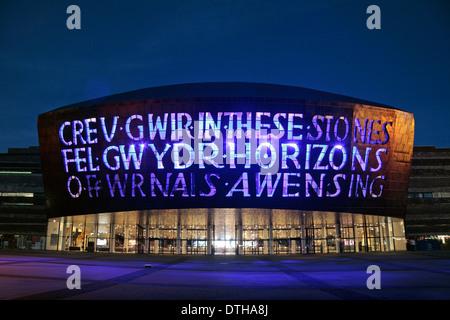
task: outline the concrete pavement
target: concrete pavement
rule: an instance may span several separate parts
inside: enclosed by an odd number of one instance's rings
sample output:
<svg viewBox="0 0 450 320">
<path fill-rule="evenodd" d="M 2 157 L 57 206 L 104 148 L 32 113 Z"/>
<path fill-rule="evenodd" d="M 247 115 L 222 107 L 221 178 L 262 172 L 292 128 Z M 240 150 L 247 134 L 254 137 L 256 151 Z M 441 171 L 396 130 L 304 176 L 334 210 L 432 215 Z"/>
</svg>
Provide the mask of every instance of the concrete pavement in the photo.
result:
<svg viewBox="0 0 450 320">
<path fill-rule="evenodd" d="M 40 252 L 0 251 L 0 300 L 11 300 L 17 299 L 32 300 L 188 300 L 192 301 L 221 300 L 365 300 L 450 300 L 450 251 L 442 251 L 311 255 L 247 256 L 141 255 L 131 254 Z M 80 267 L 80 289 L 68 289 L 67 282 L 72 273 L 67 273 L 67 269 L 71 264 Z M 371 264 L 380 268 L 380 289 L 368 289 L 366 282 L 372 274 L 366 271 Z"/>
</svg>

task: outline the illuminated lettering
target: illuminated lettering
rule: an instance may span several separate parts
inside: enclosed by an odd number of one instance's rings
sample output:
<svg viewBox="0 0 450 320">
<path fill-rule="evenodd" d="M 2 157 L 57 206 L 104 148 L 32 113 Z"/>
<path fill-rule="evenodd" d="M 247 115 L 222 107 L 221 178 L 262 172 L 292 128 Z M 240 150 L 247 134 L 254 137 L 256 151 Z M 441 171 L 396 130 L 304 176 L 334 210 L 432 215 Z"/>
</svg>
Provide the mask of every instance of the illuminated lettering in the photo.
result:
<svg viewBox="0 0 450 320">
<path fill-rule="evenodd" d="M 378 144 L 382 142 L 379 140 L 372 140 L 372 134 L 374 134 L 378 135 L 379 133 L 379 131 L 374 129 L 374 123 L 376 123 L 380 124 L 380 121 L 378 120 L 370 120 L 368 126 L 367 138 L 367 142 L 371 144 Z"/>
<path fill-rule="evenodd" d="M 198 146 L 198 164 L 200 169 L 204 169 L 205 167 L 205 162 L 212 165 L 217 168 L 222 168 L 225 166 L 219 164 L 214 160 L 213 159 L 217 157 L 222 161 L 222 159 L 220 159 L 219 148 L 215 143 L 200 143 L 196 146 Z M 205 155 L 204 150 L 206 149 L 210 149 L 212 151 Z"/>
<path fill-rule="evenodd" d="M 89 147 L 87 149 L 86 147 L 88 160 L 89 167 L 89 171 L 99 171 L 100 169 L 99 165 L 98 165 L 95 167 L 93 167 L 93 162 L 94 164 L 92 153 L 92 149 L 93 148 Z"/>
<path fill-rule="evenodd" d="M 92 178 L 96 179 L 97 178 L 96 175 L 87 175 L 86 177 L 88 189 L 88 193 L 89 197 L 93 198 L 92 191 L 95 191 L 95 197 L 99 198 L 99 191 L 102 189 L 100 183 L 101 185 L 101 181 L 97 179 L 93 187 L 91 184 L 91 183 L 90 179 Z"/>
<path fill-rule="evenodd" d="M 121 197 L 125 197 L 126 185 L 128 174 L 125 174 L 124 177 L 124 181 L 122 185 L 121 182 L 120 176 L 119 174 L 115 174 L 114 177 L 114 182 L 112 185 L 111 183 L 109 174 L 106 174 L 106 178 L 109 188 L 111 197 L 114 197 L 115 195 L 116 186 L 118 187 L 119 191 Z"/>
<path fill-rule="evenodd" d="M 341 187 L 338 180 L 340 178 L 344 180 L 346 179 L 346 175 L 344 174 L 338 174 L 334 176 L 333 179 L 334 186 L 336 190 L 336 192 L 332 194 L 328 192 L 326 196 L 329 197 L 337 197 L 341 192 Z"/>
<path fill-rule="evenodd" d="M 315 141 L 320 139 L 322 137 L 323 131 L 320 125 L 317 121 L 318 120 L 324 121 L 324 117 L 320 115 L 315 115 L 312 119 L 312 123 L 317 132 L 317 136 L 312 136 L 308 131 L 307 136 L 307 140 L 311 140 Z"/>
<path fill-rule="evenodd" d="M 358 142 L 358 133 L 362 143 L 375 144 L 386 144 L 389 140 L 389 134 L 387 128 L 388 125 L 392 125 L 392 122 L 388 121 L 381 124 L 381 120 L 372 120 L 364 119 L 364 125 L 362 125 L 359 119 L 355 117 L 355 125 L 353 135 L 353 142 Z M 385 137 L 384 141 L 379 140 L 380 134 L 380 130 L 374 128 L 374 124 L 381 125 L 382 130 Z M 372 135 L 374 135 L 378 138 L 372 139 Z"/>
<path fill-rule="evenodd" d="M 195 197 L 196 188 L 195 183 L 195 174 L 193 173 L 191 173 L 191 186 L 190 190 L 191 194 L 190 192 L 191 197 Z M 206 177 L 205 178 L 206 180 Z"/>
<path fill-rule="evenodd" d="M 328 115 L 324 117 L 327 119 L 326 132 L 326 141 L 330 141 L 331 139 L 330 135 L 331 121 L 332 120 L 334 119 L 334 116 L 330 116 Z"/>
<path fill-rule="evenodd" d="M 77 173 L 78 172 L 83 172 L 87 171 L 87 167 L 82 167 L 81 164 L 87 162 L 87 158 L 81 158 L 80 156 L 80 152 L 84 152 L 87 150 L 84 148 L 75 148 L 74 150 L 70 149 L 62 149 L 61 151 L 63 155 L 63 159 L 65 170 L 65 172 L 69 172 L 69 164 L 71 163 L 75 163 Z M 68 158 L 68 154 L 70 154 L 72 153 L 74 154 L 74 158 L 70 159 Z"/>
<path fill-rule="evenodd" d="M 73 150 L 71 149 L 62 149 L 61 151 L 63 155 L 64 166 L 65 168 L 65 172 L 69 172 L 69 163 L 75 162 L 75 159 L 69 159 L 68 157 L 68 153 L 73 153 Z"/>
<path fill-rule="evenodd" d="M 266 187 L 267 185 L 267 196 L 272 198 L 274 194 L 278 184 L 281 179 L 282 175 L 281 173 L 277 173 L 277 175 L 274 186 L 272 183 L 272 179 L 273 175 L 264 175 L 264 178 L 262 184 L 260 179 L 261 173 L 258 172 L 256 175 L 256 195 L 257 197 L 261 197 L 263 191 Z"/>
<path fill-rule="evenodd" d="M 371 197 L 376 198 L 380 197 L 382 195 L 383 191 L 383 185 L 382 183 L 379 187 L 379 193 L 375 194 L 373 191 L 374 189 L 374 185 L 377 180 L 385 180 L 385 176 L 377 176 L 371 183 L 370 185 L 369 192 L 371 196 Z"/>
<path fill-rule="evenodd" d="M 277 139 L 281 139 L 284 136 L 285 132 L 284 128 L 281 124 L 279 120 L 279 116 L 280 117 L 286 118 L 286 113 L 276 113 L 273 118 L 273 122 L 275 126 L 279 133 L 279 134 L 275 136 L 272 132 L 271 135 L 271 136 Z"/>
<path fill-rule="evenodd" d="M 261 129 L 264 128 L 270 129 L 270 123 L 262 123 L 262 117 L 269 117 L 270 119 L 271 113 L 267 112 L 256 112 L 256 121 L 255 128 L 257 136 L 255 137 L 259 138 L 266 139 L 268 138 L 267 134 L 262 134 L 262 133 Z M 267 130 L 264 130 L 264 132 L 267 132 Z"/>
<path fill-rule="evenodd" d="M 356 186 L 355 193 L 356 197 L 360 197 L 358 191 L 360 187 L 363 197 L 366 197 L 369 180 L 369 175 L 366 176 L 366 178 L 365 183 L 363 180 L 360 174 L 356 175 Z"/>
<path fill-rule="evenodd" d="M 236 164 L 235 162 L 236 158 L 241 159 L 245 159 L 245 168 L 250 168 L 251 164 L 251 158 L 252 160 L 251 153 L 251 143 L 238 144 L 239 149 L 245 148 L 244 149 L 244 153 L 236 153 L 236 144 L 233 142 L 228 142 L 227 145 L 228 146 L 227 151 L 228 156 L 227 163 L 229 164 L 230 168 L 236 168 Z M 238 164 L 243 164 L 244 161 L 239 161 L 238 159 Z M 243 150 L 239 150 L 237 151 L 241 151 Z"/>
<path fill-rule="evenodd" d="M 84 127 L 83 122 L 82 122 L 79 120 L 74 120 L 73 123 L 72 127 L 73 131 L 73 141 L 76 146 L 78 143 L 78 137 L 81 143 L 82 144 L 86 144 L 86 142 L 84 138 L 83 139 L 82 134 Z"/>
<path fill-rule="evenodd" d="M 287 159 L 290 159 L 293 163 L 296 169 L 300 169 L 301 167 L 297 159 L 298 155 L 299 157 L 300 150 L 299 146 L 295 143 L 283 143 L 282 146 L 282 157 L 281 155 L 282 161 L 282 169 L 287 169 L 288 167 L 287 163 Z M 290 155 L 287 152 L 288 148 L 290 148 L 294 149 L 294 153 Z"/>
<path fill-rule="evenodd" d="M 300 187 L 300 183 L 291 183 L 289 182 L 289 178 L 290 176 L 294 176 L 300 178 L 300 173 L 284 173 L 283 176 L 283 197 L 299 197 L 301 193 L 297 192 L 293 194 L 289 192 L 289 187 Z"/>
<path fill-rule="evenodd" d="M 148 118 L 149 134 L 151 140 L 154 140 L 157 132 L 159 133 L 159 137 L 161 140 L 165 140 L 166 138 L 167 123 L 168 113 L 165 113 L 163 123 L 161 120 L 160 116 L 156 116 L 156 121 L 157 122 L 153 123 L 153 114 L 148 114 Z"/>
<path fill-rule="evenodd" d="M 378 164 L 378 167 L 369 169 L 372 172 L 376 172 L 382 169 L 383 165 L 383 162 L 381 158 L 380 153 L 382 153 L 382 152 L 386 154 L 387 153 L 387 149 L 383 148 L 381 148 L 377 150 L 375 156 L 377 160 Z"/>
<path fill-rule="evenodd" d="M 383 132 L 385 136 L 385 140 L 382 142 L 380 143 L 384 145 L 385 144 L 389 142 L 389 134 L 387 129 L 387 125 L 388 125 L 392 126 L 392 122 L 388 121 L 384 123 L 382 127 Z"/>
<path fill-rule="evenodd" d="M 149 148 L 150 147 L 157 159 L 157 168 L 160 169 L 164 169 L 163 158 L 164 156 L 170 148 L 171 146 L 168 144 L 165 145 L 165 148 L 162 153 L 158 153 L 154 144 L 148 144 Z"/>
<path fill-rule="evenodd" d="M 246 115 L 246 123 L 243 123 L 242 120 L 242 112 L 237 112 L 239 113 L 236 113 L 237 118 L 237 122 L 236 129 L 237 130 L 240 132 L 245 128 L 247 133 L 247 138 L 250 138 L 249 134 L 252 132 L 252 114 L 251 112 L 247 112 Z M 239 135 L 238 138 L 241 138 Z"/>
<path fill-rule="evenodd" d="M 189 167 L 194 163 L 195 157 L 194 150 L 190 145 L 183 143 L 177 143 L 173 145 L 172 156 L 172 160 L 174 164 L 174 168 L 177 169 L 185 169 Z M 189 152 L 184 152 L 180 160 L 180 153 L 182 150 L 186 150 Z"/>
<path fill-rule="evenodd" d="M 350 131 L 350 127 L 348 119 L 345 117 L 342 116 L 338 118 L 339 119 L 335 122 L 334 129 L 334 135 L 337 141 L 341 142 L 346 140 L 348 136 Z M 344 121 L 345 127 L 345 133 L 343 137 L 338 136 L 339 126 L 340 121 Z"/>
<path fill-rule="evenodd" d="M 82 189 L 82 185 L 80 179 L 75 176 L 71 176 L 68 180 L 67 184 L 67 188 L 69 195 L 73 198 L 77 198 L 81 195 Z M 76 180 L 77 185 L 78 189 L 76 193 L 72 193 L 71 188 L 71 182 L 74 180 Z"/>
<path fill-rule="evenodd" d="M 388 160 L 388 146 L 380 147 L 390 141 L 393 122 L 384 120 L 384 116 L 377 119 L 348 118 L 341 115 L 279 112 L 274 114 L 266 111 L 240 112 L 224 112 L 199 112 L 194 116 L 186 112 L 133 114 L 129 116 L 94 117 L 87 113 L 85 118 L 61 122 L 54 132 L 59 138 L 61 166 L 67 175 L 63 181 L 67 181 L 67 194 L 74 199 L 79 198 L 83 190 L 87 191 L 85 198 L 114 197 L 118 198 L 155 197 L 179 198 L 186 197 L 253 197 L 257 199 L 280 197 L 305 197 L 306 203 L 315 198 L 381 198 L 386 184 L 385 166 Z M 305 139 L 312 143 L 301 142 L 305 128 Z M 146 169 L 156 171 L 143 174 Z M 217 174 L 219 168 L 222 175 Z"/>
<path fill-rule="evenodd" d="M 206 194 L 201 191 L 200 192 L 200 196 L 209 197 L 210 197 L 216 194 L 216 188 L 212 182 L 211 179 L 211 177 L 215 177 L 218 179 L 220 179 L 220 175 L 216 174 L 206 174 L 205 176 L 205 180 L 207 183 L 210 189 L 210 193 Z M 191 179 L 192 181 L 192 178 Z"/>
<path fill-rule="evenodd" d="M 221 130 L 220 132 L 221 126 L 221 122 L 222 112 L 218 112 L 217 115 L 217 123 L 215 123 L 213 118 L 210 112 L 206 112 L 205 124 L 204 128 L 205 132 L 204 135 L 204 139 L 209 140 L 211 140 L 210 129 L 214 131 L 214 136 L 217 137 L 221 136 Z"/>
<path fill-rule="evenodd" d="M 244 197 L 250 197 L 248 181 L 248 173 L 246 172 L 244 172 L 239 178 L 227 194 L 226 197 L 230 197 L 234 195 L 232 194 L 235 192 L 242 192 Z M 239 189 L 237 187 L 242 181 L 242 187 L 243 188 Z"/>
<path fill-rule="evenodd" d="M 59 132 L 60 140 L 64 145 L 68 146 L 72 145 L 72 141 L 66 141 L 64 138 L 64 130 L 66 126 L 70 126 L 70 122 L 66 121 L 60 127 Z"/>
<path fill-rule="evenodd" d="M 143 138 L 143 125 L 139 125 L 135 127 L 137 128 L 139 134 L 137 135 L 139 136 L 135 136 L 132 134 L 130 126 L 131 126 L 131 121 L 135 119 L 137 119 L 141 121 L 143 120 L 143 117 L 140 115 L 131 115 L 126 121 L 125 126 L 125 130 L 128 137 L 133 140 L 138 141 L 142 140 Z"/>
<path fill-rule="evenodd" d="M 100 118 L 102 130 L 104 135 L 104 137 L 107 142 L 111 142 L 115 135 L 116 130 L 118 122 L 119 116 L 115 116 L 113 120 L 112 128 L 111 129 L 111 133 L 108 134 L 108 130 L 107 130 L 105 122 L 105 118 L 103 117 Z"/>
<path fill-rule="evenodd" d="M 180 141 L 183 137 L 183 133 L 188 134 L 190 140 L 194 138 L 190 133 L 189 128 L 192 123 L 192 117 L 187 113 L 183 113 L 173 114 L 172 112 L 171 117 L 171 123 L 172 133 L 171 140 L 174 141 Z M 183 118 L 187 119 L 186 120 L 186 122 L 183 126 Z"/>
<path fill-rule="evenodd" d="M 372 148 L 366 148 L 365 151 L 364 161 L 359 151 L 357 146 L 353 146 L 352 159 L 352 171 L 355 171 L 356 169 L 355 163 L 355 159 L 357 160 L 362 170 L 366 172 L 369 158 L 369 153 L 371 149 Z"/>
<path fill-rule="evenodd" d="M 97 134 L 97 129 L 94 128 L 93 130 L 91 127 L 91 123 L 96 123 L 96 118 L 89 118 L 84 120 L 85 122 L 86 136 L 87 144 L 94 144 L 98 142 L 97 138 L 96 136 L 93 140 L 91 136 L 93 134 Z"/>
<path fill-rule="evenodd" d="M 326 174 L 322 173 L 320 176 L 320 185 L 318 185 L 311 175 L 312 174 L 306 173 L 305 176 L 305 183 L 306 197 L 310 197 L 311 196 L 309 192 L 309 186 L 311 186 L 315 192 L 318 197 L 322 197 L 323 185 L 323 180 Z"/>
<path fill-rule="evenodd" d="M 142 175 L 133 173 L 132 176 L 132 189 L 131 187 L 132 192 L 131 196 L 134 197 L 135 197 L 135 189 L 138 188 L 142 197 L 145 197 L 145 193 L 142 191 L 141 187 L 144 182 L 144 179 Z M 139 182 L 136 183 L 136 177 L 139 178 Z"/>
<path fill-rule="evenodd" d="M 174 193 L 178 191 L 182 191 L 183 192 L 182 195 L 184 197 L 188 197 L 189 195 L 184 176 L 185 175 L 181 172 L 180 172 L 177 177 L 176 182 L 175 180 L 174 186 L 171 192 L 170 197 L 174 197 Z"/>
<path fill-rule="evenodd" d="M 136 153 L 135 145 L 130 145 L 128 148 L 128 155 L 126 154 L 124 145 L 120 145 L 119 147 L 122 160 L 124 164 L 124 168 L 125 170 L 129 170 L 131 159 L 135 169 L 138 170 L 140 169 L 143 153 L 145 146 L 146 145 L 142 144 L 141 143 L 140 148 L 139 157 Z"/>
<path fill-rule="evenodd" d="M 331 149 L 329 157 L 329 163 L 331 167 L 335 170 L 340 170 L 345 166 L 347 159 L 347 154 L 345 148 L 340 145 L 336 145 Z M 335 157 L 334 157 L 336 150 L 338 150 L 341 152 L 342 156 L 342 160 L 340 165 L 338 166 L 335 165 Z"/>
<path fill-rule="evenodd" d="M 177 123 L 176 118 L 176 114 L 172 113 L 170 114 L 171 122 L 171 141 L 178 141 L 181 139 L 181 135 L 180 137 L 178 136 Z"/>
<path fill-rule="evenodd" d="M 357 118 L 355 118 L 354 126 L 353 141 L 355 143 L 359 142 L 358 141 L 357 136 L 358 132 L 362 143 L 365 143 L 366 131 L 367 124 L 368 120 L 366 118 L 364 121 L 364 128 L 361 124 L 359 119 Z"/>
<path fill-rule="evenodd" d="M 234 116 L 238 116 L 236 112 L 225 112 L 224 115 L 225 116 L 229 118 L 228 126 L 226 127 L 227 131 L 227 136 L 226 134 L 227 139 L 232 139 L 233 137 L 233 133 L 234 133 L 236 128 L 234 128 Z"/>
<path fill-rule="evenodd" d="M 75 158 L 76 168 L 77 172 L 83 172 L 87 171 L 87 167 L 81 167 L 81 163 L 87 163 L 86 158 L 80 158 L 80 156 L 79 151 L 84 152 L 87 150 L 84 148 L 75 148 L 74 150 L 75 154 Z"/>
<path fill-rule="evenodd" d="M 349 199 L 352 195 L 353 188 L 354 174 L 352 174 L 350 178 L 350 183 L 349 188 L 348 197 Z"/>
<path fill-rule="evenodd" d="M 151 173 L 151 193 L 152 197 L 155 197 L 156 196 L 155 191 L 155 184 L 162 193 L 164 197 L 167 197 L 169 192 L 169 188 L 170 176 L 173 174 L 171 173 L 167 173 L 166 178 L 166 184 L 164 189 L 159 181 L 156 177 L 154 173 Z"/>
<path fill-rule="evenodd" d="M 293 113 L 289 113 L 288 116 L 288 123 L 287 136 L 288 140 L 302 140 L 302 134 L 296 135 L 294 135 L 294 129 L 300 129 L 300 130 L 304 127 L 300 124 L 294 124 L 294 118 L 303 118 L 303 114 Z"/>
<path fill-rule="evenodd" d="M 255 154 L 257 163 L 261 168 L 266 169 L 271 168 L 276 162 L 277 164 L 277 153 L 275 149 L 272 145 L 272 144 L 268 142 L 264 142 L 259 145 L 256 149 Z M 271 159 L 265 163 L 264 162 L 261 158 L 261 150 L 265 148 L 270 150 L 270 158 L 267 151 L 264 155 L 263 158 L 267 159 Z"/>
<path fill-rule="evenodd" d="M 307 144 L 306 147 L 305 165 L 305 169 L 308 170 L 310 169 L 311 150 L 311 144 Z"/>
<path fill-rule="evenodd" d="M 103 164 L 110 170 L 114 171 L 119 169 L 120 167 L 120 157 L 117 155 L 112 157 L 114 158 L 115 164 L 113 165 L 110 164 L 108 160 L 108 154 L 110 150 L 114 150 L 118 152 L 120 155 L 119 151 L 119 147 L 113 145 L 108 147 L 107 147 L 103 153 Z"/>
<path fill-rule="evenodd" d="M 321 164 L 323 160 L 325 157 L 326 152 L 328 148 L 328 145 L 318 145 L 314 144 L 312 148 L 322 148 L 322 149 L 318 157 L 314 166 L 313 170 L 328 170 L 329 166 L 327 165 L 322 166 Z"/>
</svg>

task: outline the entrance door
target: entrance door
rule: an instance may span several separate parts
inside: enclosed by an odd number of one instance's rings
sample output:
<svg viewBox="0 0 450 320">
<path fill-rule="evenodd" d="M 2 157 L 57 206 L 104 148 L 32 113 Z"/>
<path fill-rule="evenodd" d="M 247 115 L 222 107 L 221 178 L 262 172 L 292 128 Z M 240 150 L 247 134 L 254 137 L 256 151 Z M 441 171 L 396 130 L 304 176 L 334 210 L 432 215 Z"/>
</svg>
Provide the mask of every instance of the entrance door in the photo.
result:
<svg viewBox="0 0 450 320">
<path fill-rule="evenodd" d="M 187 239 L 183 239 L 183 246 L 187 249 L 185 249 L 187 254 L 206 254 L 207 252 L 207 241 L 206 237 L 207 231 L 206 229 L 187 229 L 186 231 L 187 235 Z"/>
<path fill-rule="evenodd" d="M 232 255 L 236 254 L 237 245 L 236 236 L 236 221 L 235 212 L 229 212 L 225 211 L 216 212 L 214 216 L 213 243 L 212 242 L 214 254 L 219 255 Z"/>
<path fill-rule="evenodd" d="M 236 240 L 234 239 L 220 239 L 220 238 L 214 240 L 214 251 L 216 255 L 232 255 L 236 254 Z"/>
<path fill-rule="evenodd" d="M 242 236 L 243 240 L 242 242 L 243 246 L 243 254 L 263 254 L 265 246 L 267 241 L 264 240 L 264 229 L 259 229 L 253 226 L 243 226 L 243 232 Z"/>
</svg>

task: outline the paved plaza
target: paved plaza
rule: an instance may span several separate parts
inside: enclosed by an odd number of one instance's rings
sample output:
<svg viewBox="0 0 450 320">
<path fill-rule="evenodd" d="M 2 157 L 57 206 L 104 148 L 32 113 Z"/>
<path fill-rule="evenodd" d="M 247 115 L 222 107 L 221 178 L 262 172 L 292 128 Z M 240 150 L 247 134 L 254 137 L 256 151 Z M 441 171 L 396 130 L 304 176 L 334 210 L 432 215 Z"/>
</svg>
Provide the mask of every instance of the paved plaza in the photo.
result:
<svg viewBox="0 0 450 320">
<path fill-rule="evenodd" d="M 151 255 L 94 253 L 32 252 L 0 251 L 0 300 L 7 300 L 166 300 L 234 300 L 390 300 L 450 300 L 450 251 L 443 251 L 309 255 L 281 255 L 231 256 Z M 368 289 L 366 280 L 373 275 L 367 272 L 368 266 L 379 266 L 380 289 Z M 67 289 L 68 278 L 75 276 L 67 268 L 73 264 L 79 267 L 80 289 Z"/>
</svg>

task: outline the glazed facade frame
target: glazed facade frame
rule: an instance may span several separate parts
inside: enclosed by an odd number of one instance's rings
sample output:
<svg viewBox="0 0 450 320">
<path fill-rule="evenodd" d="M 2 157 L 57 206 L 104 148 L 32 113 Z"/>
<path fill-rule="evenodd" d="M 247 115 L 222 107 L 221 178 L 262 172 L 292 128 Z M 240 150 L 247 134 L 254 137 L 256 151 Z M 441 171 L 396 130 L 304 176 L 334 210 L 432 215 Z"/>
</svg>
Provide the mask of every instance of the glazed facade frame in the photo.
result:
<svg viewBox="0 0 450 320">
<path fill-rule="evenodd" d="M 243 255 L 266 254 L 299 254 L 392 251 L 405 250 L 404 225 L 402 219 L 398 218 L 334 212 L 313 212 L 289 210 L 251 209 L 220 209 L 157 210 L 95 214 L 54 218 L 49 220 L 46 250 L 124 253 L 173 254 L 230 254 Z"/>
</svg>

